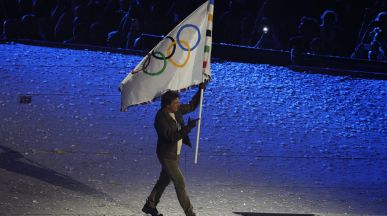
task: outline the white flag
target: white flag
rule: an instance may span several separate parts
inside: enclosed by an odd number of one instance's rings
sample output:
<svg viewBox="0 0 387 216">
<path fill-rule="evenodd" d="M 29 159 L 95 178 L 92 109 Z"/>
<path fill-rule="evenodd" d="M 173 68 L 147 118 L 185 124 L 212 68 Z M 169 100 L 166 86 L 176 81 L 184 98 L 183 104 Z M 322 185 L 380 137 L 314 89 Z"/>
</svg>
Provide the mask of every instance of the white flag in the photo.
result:
<svg viewBox="0 0 387 216">
<path fill-rule="evenodd" d="M 187 88 L 198 84 L 209 79 L 211 75 L 210 68 L 210 62 L 212 38 L 213 0 L 210 0 L 199 7 L 195 11 L 179 24 L 155 47 L 151 50 L 121 83 L 119 87 L 121 94 L 121 110 L 124 111 L 130 106 L 149 102 L 169 90 L 178 90 Z"/>
</svg>

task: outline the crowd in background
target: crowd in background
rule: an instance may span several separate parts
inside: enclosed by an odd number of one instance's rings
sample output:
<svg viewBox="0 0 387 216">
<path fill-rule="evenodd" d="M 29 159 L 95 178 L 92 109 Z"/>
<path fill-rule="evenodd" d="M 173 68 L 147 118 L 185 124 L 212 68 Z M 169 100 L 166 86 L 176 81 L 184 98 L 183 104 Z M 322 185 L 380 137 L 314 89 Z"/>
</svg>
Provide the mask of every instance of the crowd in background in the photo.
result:
<svg viewBox="0 0 387 216">
<path fill-rule="evenodd" d="M 214 31 L 213 41 L 219 43 L 235 44 L 264 49 L 290 50 L 293 52 L 352 57 L 374 60 L 387 60 L 387 27 L 387 0 L 361 0 L 357 1 L 349 0 L 296 0 L 292 1 L 282 0 L 215 0 Z M 119 48 L 141 48 L 141 39 L 146 35 L 165 35 L 176 25 L 206 0 L 0 0 L 0 30 L 1 34 L 0 39 L 5 40 L 19 39 L 19 38 L 81 44 L 86 44 Z"/>
</svg>

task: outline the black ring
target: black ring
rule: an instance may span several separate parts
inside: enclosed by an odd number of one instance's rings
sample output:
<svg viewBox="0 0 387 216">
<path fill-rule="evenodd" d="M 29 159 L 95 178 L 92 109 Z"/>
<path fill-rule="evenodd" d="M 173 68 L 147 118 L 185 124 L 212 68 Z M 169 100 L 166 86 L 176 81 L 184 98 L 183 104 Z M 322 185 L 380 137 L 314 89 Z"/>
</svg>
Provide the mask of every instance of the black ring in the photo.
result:
<svg viewBox="0 0 387 216">
<path fill-rule="evenodd" d="M 173 50 L 169 56 L 165 57 L 165 58 L 166 59 L 170 59 L 174 54 L 176 49 L 176 44 L 173 45 Z M 164 59 L 164 58 L 158 56 L 156 55 L 155 54 L 153 50 L 152 52 L 152 56 L 156 58 L 156 59 L 163 60 L 164 60 Z M 172 42 L 173 43 L 176 41 L 170 36 L 166 36 L 166 38 L 170 39 Z"/>
</svg>

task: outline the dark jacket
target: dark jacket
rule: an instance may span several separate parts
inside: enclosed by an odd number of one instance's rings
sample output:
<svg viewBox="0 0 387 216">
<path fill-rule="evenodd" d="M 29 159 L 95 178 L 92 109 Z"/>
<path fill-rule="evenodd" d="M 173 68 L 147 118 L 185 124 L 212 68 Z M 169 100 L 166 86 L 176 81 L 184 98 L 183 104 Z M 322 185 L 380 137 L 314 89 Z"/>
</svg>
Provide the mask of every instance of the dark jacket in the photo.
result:
<svg viewBox="0 0 387 216">
<path fill-rule="evenodd" d="M 183 139 L 183 143 L 191 147 L 192 147 L 191 142 L 188 136 L 191 129 L 186 125 L 184 124 L 184 120 L 183 115 L 194 111 L 199 104 L 200 100 L 200 91 L 198 91 L 189 103 L 180 105 L 179 110 L 175 114 L 176 121 L 181 125 L 181 129 L 179 132 L 175 120 L 170 116 L 167 110 L 162 108 L 158 111 L 155 119 L 154 126 L 158 135 L 157 148 L 157 156 L 161 159 L 177 159 L 177 144 L 178 140 Z"/>
</svg>

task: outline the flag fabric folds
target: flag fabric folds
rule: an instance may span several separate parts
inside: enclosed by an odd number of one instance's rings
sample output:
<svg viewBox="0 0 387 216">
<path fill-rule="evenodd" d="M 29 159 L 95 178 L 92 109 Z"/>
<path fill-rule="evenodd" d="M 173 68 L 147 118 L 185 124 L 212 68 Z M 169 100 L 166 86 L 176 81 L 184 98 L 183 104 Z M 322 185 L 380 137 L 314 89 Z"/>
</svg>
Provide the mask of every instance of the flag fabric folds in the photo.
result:
<svg viewBox="0 0 387 216">
<path fill-rule="evenodd" d="M 121 94 L 121 111 L 126 111 L 129 106 L 150 102 L 168 90 L 179 90 L 191 87 L 209 79 L 211 75 L 210 68 L 210 62 L 212 38 L 212 34 L 213 0 L 209 0 L 203 4 L 180 23 L 152 49 L 126 77 L 121 83 L 119 87 Z"/>
</svg>

